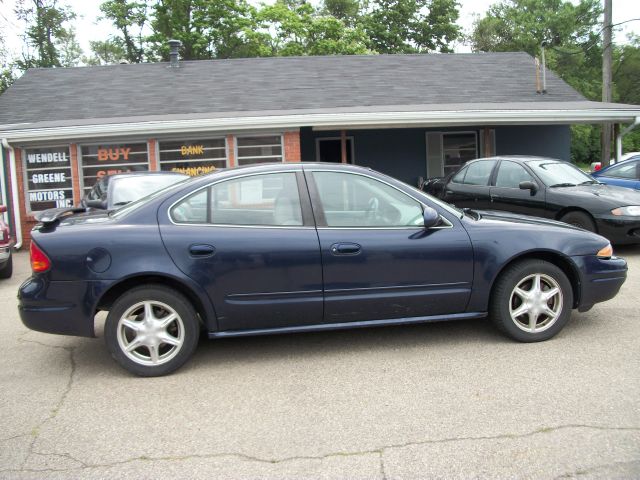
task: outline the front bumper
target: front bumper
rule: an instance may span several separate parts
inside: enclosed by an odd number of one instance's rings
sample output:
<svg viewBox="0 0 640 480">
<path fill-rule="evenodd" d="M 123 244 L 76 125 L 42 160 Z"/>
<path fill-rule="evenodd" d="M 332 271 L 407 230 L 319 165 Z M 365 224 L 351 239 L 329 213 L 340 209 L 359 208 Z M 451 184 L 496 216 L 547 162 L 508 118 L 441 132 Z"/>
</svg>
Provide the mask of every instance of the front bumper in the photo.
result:
<svg viewBox="0 0 640 480">
<path fill-rule="evenodd" d="M 572 258 L 577 266 L 580 277 L 580 293 L 578 301 L 578 309 L 585 312 L 595 304 L 609 300 L 616 296 L 627 277 L 627 264 L 624 259 L 617 257 L 613 257 L 609 259 L 601 259 L 594 255 L 587 256 L 577 256 Z"/>
<path fill-rule="evenodd" d="M 18 295 L 20 316 L 24 325 L 30 329 L 47 333 L 90 337 L 94 337 L 94 317 L 98 300 L 107 287 L 106 282 L 88 281 L 49 281 L 45 275 L 34 275 L 23 283 L 19 288 Z"/>
<path fill-rule="evenodd" d="M 616 216 L 612 214 L 595 215 L 596 224 L 598 229 L 598 233 L 608 239 L 614 244 L 620 245 L 623 244 L 631 244 L 640 243 L 640 217 L 630 216 Z"/>
</svg>

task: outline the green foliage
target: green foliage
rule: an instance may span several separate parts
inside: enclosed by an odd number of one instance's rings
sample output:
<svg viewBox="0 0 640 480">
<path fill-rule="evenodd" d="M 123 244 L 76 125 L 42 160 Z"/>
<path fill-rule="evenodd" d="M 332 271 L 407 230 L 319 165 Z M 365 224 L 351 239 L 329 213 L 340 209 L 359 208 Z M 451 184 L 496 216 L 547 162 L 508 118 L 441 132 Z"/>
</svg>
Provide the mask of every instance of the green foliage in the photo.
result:
<svg viewBox="0 0 640 480">
<path fill-rule="evenodd" d="M 476 20 L 470 39 L 474 51 L 525 51 L 533 55 L 538 55 L 541 42 L 546 41 L 552 46 L 562 47 L 568 50 L 575 50 L 575 46 L 584 46 L 597 39 L 595 28 L 599 25 L 599 17 L 602 12 L 599 0 L 581 0 L 575 5 L 567 0 L 504 0 L 491 6 L 485 16 Z"/>
<path fill-rule="evenodd" d="M 265 6 L 257 13 L 256 17 L 261 33 L 264 44 L 263 54 L 284 56 L 299 55 L 358 54 L 369 53 L 366 46 L 367 40 L 365 33 L 361 28 L 348 26 L 344 21 L 329 15 L 323 15 L 317 12 L 309 3 L 301 2 L 296 4 L 289 1 L 279 0 L 274 4 Z"/>
<path fill-rule="evenodd" d="M 90 65 L 101 65 L 118 64 L 127 61 L 127 53 L 120 40 L 121 39 L 108 39 L 104 41 L 90 41 L 90 45 L 92 56 L 83 58 L 83 63 Z"/>
<path fill-rule="evenodd" d="M 547 42 L 546 54 L 547 66 L 589 100 L 599 101 L 602 96 L 602 48 L 599 35 L 601 10 L 600 0 L 581 0 L 574 2 L 563 0 L 504 0 L 491 6 L 485 16 L 476 20 L 470 38 L 474 51 L 525 51 L 534 56 L 540 56 L 540 46 L 543 41 Z M 619 73 L 614 79 L 616 86 L 615 101 L 637 101 L 638 83 L 640 76 L 640 58 L 637 46 L 615 47 L 614 71 Z M 600 159 L 600 125 L 572 125 L 571 159 L 577 163 L 589 163 Z M 627 100 L 623 100 L 622 91 L 626 93 Z M 627 63 L 622 66 L 622 57 Z"/>
<path fill-rule="evenodd" d="M 21 71 L 33 67 L 57 67 L 74 64 L 78 49 L 73 30 L 64 26 L 67 22 L 75 18 L 75 14 L 67 6 L 60 6 L 56 0 L 20 0 L 16 7 L 16 15 L 27 24 L 25 32 L 25 43 L 28 48 L 24 51 L 23 58 L 16 62 Z"/>
<path fill-rule="evenodd" d="M 5 41 L 1 31 L 0 32 L 0 95 L 12 84 L 15 79 L 14 69 L 12 64 L 7 54 L 5 47 Z"/>
<path fill-rule="evenodd" d="M 111 20 L 120 36 L 109 40 L 113 45 L 117 45 L 125 51 L 125 60 L 131 63 L 139 63 L 143 61 L 144 57 L 144 38 L 142 32 L 147 21 L 147 9 L 146 2 L 132 2 L 125 0 L 107 0 L 100 5 L 100 9 L 106 19 Z"/>
<path fill-rule="evenodd" d="M 360 14 L 361 6 L 360 0 L 324 0 L 323 3 L 322 13 L 343 21 L 348 25 L 352 25 L 358 18 Z"/>
<path fill-rule="evenodd" d="M 445 52 L 452 51 L 449 44 L 460 37 L 460 29 L 455 23 L 459 15 L 457 2 L 453 0 L 371 0 L 369 10 L 363 17 L 364 28 L 369 38 L 369 48 L 378 53 L 423 53 L 436 51 Z"/>
<path fill-rule="evenodd" d="M 614 58 L 613 79 L 615 86 L 614 96 L 619 102 L 640 105 L 640 36 L 632 36 L 629 43 L 614 50 Z"/>
</svg>

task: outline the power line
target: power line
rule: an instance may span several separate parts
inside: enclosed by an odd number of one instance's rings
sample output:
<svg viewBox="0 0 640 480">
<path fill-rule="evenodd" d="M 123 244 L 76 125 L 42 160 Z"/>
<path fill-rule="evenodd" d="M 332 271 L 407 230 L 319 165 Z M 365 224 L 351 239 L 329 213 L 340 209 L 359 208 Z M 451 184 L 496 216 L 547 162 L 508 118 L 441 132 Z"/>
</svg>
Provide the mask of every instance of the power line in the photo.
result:
<svg viewBox="0 0 640 480">
<path fill-rule="evenodd" d="M 567 55 L 575 55 L 586 52 L 597 44 L 600 38 L 598 38 L 590 43 L 591 44 L 579 50 L 570 52 L 571 51 L 566 51 L 553 46 L 551 46 L 552 49 L 560 53 Z M 606 26 L 600 29 L 595 35 L 599 36 L 599 34 L 603 32 L 606 28 L 612 28 L 624 24 L 636 21 L 640 21 L 640 17 L 627 20 Z"/>
</svg>

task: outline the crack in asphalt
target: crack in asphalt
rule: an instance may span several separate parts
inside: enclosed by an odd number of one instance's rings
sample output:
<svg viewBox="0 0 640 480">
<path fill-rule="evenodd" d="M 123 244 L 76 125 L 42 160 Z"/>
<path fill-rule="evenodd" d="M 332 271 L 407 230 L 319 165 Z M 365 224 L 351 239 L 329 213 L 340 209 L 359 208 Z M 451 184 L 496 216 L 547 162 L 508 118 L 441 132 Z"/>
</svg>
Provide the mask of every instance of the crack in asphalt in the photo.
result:
<svg viewBox="0 0 640 480">
<path fill-rule="evenodd" d="M 49 415 L 33 428 L 29 434 L 23 434 L 19 436 L 31 435 L 32 438 L 28 448 L 27 453 L 21 467 L 20 471 L 29 471 L 24 469 L 31 456 L 36 453 L 42 455 L 52 455 L 65 456 L 62 454 L 51 454 L 34 452 L 34 446 L 40 435 L 41 428 L 47 423 L 56 417 L 66 400 L 73 386 L 74 378 L 76 373 L 77 367 L 74 355 L 75 347 L 70 347 L 51 345 L 34 340 L 24 338 L 31 331 L 28 331 L 18 336 L 18 342 L 23 343 L 31 343 L 50 348 L 64 350 L 69 353 L 70 371 L 67 383 L 58 401 L 50 411 Z M 86 463 L 74 458 L 69 455 L 70 458 L 86 467 Z"/>
<path fill-rule="evenodd" d="M 580 424 L 568 424 L 551 427 L 545 427 L 522 434 L 504 434 L 489 436 L 452 437 L 439 439 L 416 441 L 388 445 L 368 450 L 348 452 L 333 452 L 323 455 L 297 456 L 278 458 L 265 458 L 242 453 L 226 452 L 207 454 L 199 454 L 171 456 L 158 456 L 154 457 L 144 456 L 134 457 L 121 461 L 105 463 L 86 463 L 68 454 L 53 454 L 39 453 L 41 455 L 58 455 L 77 462 L 83 466 L 70 468 L 56 468 L 30 469 L 22 468 L 18 470 L 14 469 L 0 470 L 0 472 L 27 472 L 31 473 L 54 472 L 61 472 L 90 469 L 109 468 L 141 461 L 184 461 L 192 459 L 210 459 L 231 457 L 254 462 L 268 464 L 279 464 L 287 462 L 303 460 L 320 461 L 334 457 L 344 457 L 368 455 L 379 455 L 381 473 L 383 480 L 387 478 L 384 466 L 383 458 L 385 451 L 390 450 L 423 445 L 469 441 L 497 440 L 506 439 L 522 439 L 541 434 L 545 434 L 570 429 L 587 429 L 601 431 L 640 431 L 640 427 L 608 427 L 596 425 Z M 609 465 L 603 465 L 595 468 L 603 468 Z M 30 451 L 30 454 L 38 453 Z M 619 462 L 623 463 L 634 463 L 632 462 Z"/>
<path fill-rule="evenodd" d="M 599 465 L 586 469 L 582 469 L 555 477 L 555 480 L 565 479 L 570 478 L 574 478 L 581 475 L 586 475 L 597 472 L 599 470 L 611 467 L 636 464 L 640 465 L 640 458 L 635 460 L 614 462 L 606 464 Z"/>
<path fill-rule="evenodd" d="M 384 453 L 382 449 L 379 453 L 380 468 L 382 480 L 387 480 L 387 477 L 385 469 L 384 458 Z"/>
</svg>

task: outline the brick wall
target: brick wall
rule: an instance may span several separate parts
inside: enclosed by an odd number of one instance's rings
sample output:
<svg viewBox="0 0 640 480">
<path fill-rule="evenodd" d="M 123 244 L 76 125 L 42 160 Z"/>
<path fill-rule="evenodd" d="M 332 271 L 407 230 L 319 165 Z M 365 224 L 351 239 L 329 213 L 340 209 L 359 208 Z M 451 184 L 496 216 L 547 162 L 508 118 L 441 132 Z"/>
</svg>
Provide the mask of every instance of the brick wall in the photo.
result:
<svg viewBox="0 0 640 480">
<path fill-rule="evenodd" d="M 158 159 L 156 156 L 157 148 L 157 139 L 149 139 L 147 143 L 147 147 L 149 160 L 149 171 L 160 171 Z"/>
<path fill-rule="evenodd" d="M 284 132 L 284 155 L 285 161 L 290 162 L 301 162 L 300 135 L 299 129 L 294 131 L 288 131 Z"/>
<path fill-rule="evenodd" d="M 235 157 L 235 135 L 227 135 L 226 139 L 227 143 L 228 166 L 229 168 L 233 168 L 237 165 Z"/>
</svg>

